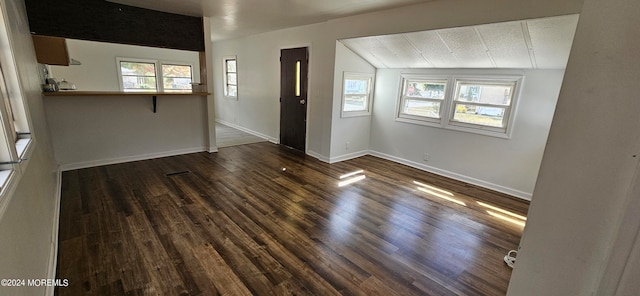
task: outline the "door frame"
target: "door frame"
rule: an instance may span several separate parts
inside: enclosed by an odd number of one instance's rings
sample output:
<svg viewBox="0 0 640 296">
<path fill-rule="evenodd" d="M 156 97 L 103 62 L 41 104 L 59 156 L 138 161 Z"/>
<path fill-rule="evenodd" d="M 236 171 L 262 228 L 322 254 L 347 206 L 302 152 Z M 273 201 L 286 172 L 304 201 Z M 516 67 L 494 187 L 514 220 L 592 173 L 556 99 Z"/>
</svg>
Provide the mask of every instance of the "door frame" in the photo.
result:
<svg viewBox="0 0 640 296">
<path fill-rule="evenodd" d="M 308 56 L 307 71 L 307 95 L 305 129 L 305 149 L 304 153 L 308 155 L 309 147 L 309 117 L 310 111 L 315 101 L 311 98 L 313 97 L 311 93 L 312 85 L 312 64 L 311 60 L 312 54 L 312 42 L 306 42 L 304 43 L 299 43 L 281 46 L 278 51 L 278 62 L 282 50 L 285 49 L 303 48 L 306 47 Z M 280 144 L 280 129 L 281 107 L 278 103 L 278 122 L 277 126 L 278 134 L 278 144 Z M 281 66 L 279 62 L 280 68 L 279 72 L 281 73 Z M 277 94 L 280 98 L 281 93 Z M 280 84 L 282 82 L 279 80 Z"/>
</svg>

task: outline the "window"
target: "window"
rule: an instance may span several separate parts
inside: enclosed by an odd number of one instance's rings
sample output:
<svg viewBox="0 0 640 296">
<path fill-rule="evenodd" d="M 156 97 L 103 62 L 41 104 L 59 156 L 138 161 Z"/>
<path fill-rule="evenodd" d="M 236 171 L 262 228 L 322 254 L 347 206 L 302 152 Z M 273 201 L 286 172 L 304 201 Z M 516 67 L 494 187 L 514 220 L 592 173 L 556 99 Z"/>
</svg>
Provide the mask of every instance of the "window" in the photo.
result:
<svg viewBox="0 0 640 296">
<path fill-rule="evenodd" d="M 237 99 L 238 84 L 237 81 L 237 60 L 235 56 L 231 57 L 225 57 L 223 60 L 224 76 L 223 81 L 224 79 L 224 97 L 230 98 Z"/>
<path fill-rule="evenodd" d="M 126 92 L 158 92 L 157 77 L 157 61 L 131 60 L 118 59 L 118 69 L 121 79 L 121 89 Z"/>
<path fill-rule="evenodd" d="M 11 192 L 16 186 L 27 163 L 23 161 L 30 157 L 34 143 L 31 134 L 31 124 L 18 73 L 18 69 L 15 59 L 10 37 L 10 28 L 5 23 L 6 7 L 0 6 L 0 13 L 0 215 L 1 217 L 11 196 Z"/>
<path fill-rule="evenodd" d="M 371 97 L 371 91 L 373 76 L 372 74 L 351 73 L 345 72 L 343 82 L 342 107 L 342 117 L 361 116 L 370 115 Z"/>
<path fill-rule="evenodd" d="M 460 75 L 449 75 L 437 78 L 418 75 L 403 75 L 401 92 L 398 103 L 397 121 L 414 123 L 464 131 L 500 137 L 509 137 L 510 127 L 513 117 L 513 111 L 517 98 L 518 88 L 522 81 L 523 76 L 480 76 L 468 77 Z M 449 85 L 455 84 L 455 88 Z"/>
<path fill-rule="evenodd" d="M 516 81 L 495 81 L 491 80 L 477 81 L 458 80 L 456 83 L 456 90 L 453 102 L 453 110 L 450 124 L 474 128 L 484 128 L 492 130 L 505 132 L 508 122 L 514 90 L 516 85 Z"/>
<path fill-rule="evenodd" d="M 192 69 L 191 65 L 169 64 L 163 64 L 162 67 L 163 91 L 168 92 L 189 92 L 193 89 L 191 87 L 192 77 Z"/>
<path fill-rule="evenodd" d="M 432 79 L 416 77 L 404 77 L 399 113 L 399 117 L 414 120 L 433 122 L 439 123 L 442 117 L 442 111 L 444 103 L 447 86 L 447 79 Z"/>
<path fill-rule="evenodd" d="M 121 90 L 125 92 L 189 92 L 192 90 L 191 86 L 193 70 L 192 65 L 179 63 L 161 63 L 155 60 L 148 60 L 125 58 L 117 58 L 117 64 Z"/>
</svg>

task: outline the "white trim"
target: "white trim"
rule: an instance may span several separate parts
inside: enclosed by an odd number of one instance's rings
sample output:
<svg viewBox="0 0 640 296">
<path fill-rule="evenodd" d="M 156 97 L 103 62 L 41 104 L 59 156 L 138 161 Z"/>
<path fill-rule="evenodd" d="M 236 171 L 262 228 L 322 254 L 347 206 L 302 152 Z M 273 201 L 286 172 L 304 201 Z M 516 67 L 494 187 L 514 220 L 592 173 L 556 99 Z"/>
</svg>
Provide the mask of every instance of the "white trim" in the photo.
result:
<svg viewBox="0 0 640 296">
<path fill-rule="evenodd" d="M 341 118 L 355 117 L 364 116 L 370 116 L 372 108 L 372 94 L 374 87 L 373 88 L 375 74 L 371 73 L 364 73 L 343 71 L 342 83 L 341 104 Z M 349 111 L 345 111 L 346 95 L 345 91 L 346 87 L 346 80 L 367 80 L 366 101 L 366 108 L 363 110 Z"/>
<path fill-rule="evenodd" d="M 522 91 L 525 78 L 525 74 L 520 72 L 511 74 L 456 74 L 456 72 L 448 73 L 440 75 L 432 74 L 400 73 L 399 93 L 396 100 L 396 108 L 395 121 L 434 127 L 472 133 L 501 138 L 510 139 L 513 131 L 513 126 L 516 120 L 518 102 Z M 503 83 L 514 84 L 510 104 L 505 107 L 505 113 L 503 119 L 504 128 L 486 126 L 478 124 L 460 122 L 452 120 L 455 114 L 455 107 L 456 103 L 463 104 L 465 103 L 456 101 L 456 96 L 458 92 L 460 83 L 468 82 L 490 84 L 501 84 Z M 406 83 L 411 80 L 421 80 L 439 82 L 446 82 L 444 98 L 441 102 L 440 113 L 440 118 L 435 118 L 402 113 Z M 477 103 L 469 103 L 475 105 L 480 105 Z M 437 101 L 428 99 L 425 101 Z"/>
<path fill-rule="evenodd" d="M 116 57 L 116 68 L 118 77 L 120 91 L 124 91 L 123 78 L 121 70 L 121 62 L 144 63 L 153 63 L 155 68 L 155 75 L 156 85 L 155 92 L 162 92 L 162 90 L 159 81 L 161 78 L 161 71 L 159 66 L 160 64 L 158 60 L 144 59 L 136 58 L 120 57 Z"/>
<path fill-rule="evenodd" d="M 137 155 L 122 157 L 100 160 L 82 162 L 65 164 L 60 164 L 60 169 L 63 171 L 67 171 L 106 165 L 121 163 L 144 160 L 178 155 L 201 152 L 209 151 L 208 148 L 203 146 L 203 147 L 190 148 L 177 150 L 153 153 Z"/>
<path fill-rule="evenodd" d="M 158 83 L 159 89 L 161 89 L 161 92 L 165 92 L 164 83 L 164 77 L 165 79 L 163 68 L 164 65 L 183 66 L 189 66 L 190 68 L 191 79 L 191 83 L 194 83 L 195 77 L 194 79 L 194 74 L 196 69 L 193 63 L 189 62 L 170 61 L 160 60 L 158 62 L 159 66 L 159 70 L 160 76 Z M 167 92 L 171 93 L 180 92 L 188 92 L 193 90 L 191 89 L 171 89 Z M 173 78 L 172 76 L 167 78 Z"/>
<path fill-rule="evenodd" d="M 17 175 L 19 174 L 16 170 L 12 170 L 8 177 L 3 186 L 0 190 L 0 221 L 1 221 L 14 195 L 15 190 L 16 190 L 19 177 Z"/>
<path fill-rule="evenodd" d="M 371 154 L 370 153 L 370 151 L 366 150 L 362 150 L 364 151 L 360 151 L 346 154 L 335 157 L 333 157 L 329 158 L 329 163 L 333 164 L 339 162 L 357 158 L 360 157 Z"/>
<path fill-rule="evenodd" d="M 624 212 L 617 222 L 616 233 L 607 250 L 608 253 L 600 269 L 600 278 L 595 290 L 598 292 L 594 295 L 618 295 L 618 289 L 624 276 L 624 274 L 630 263 L 629 258 L 631 257 L 634 247 L 638 248 L 637 244 L 640 236 L 640 219 L 637 218 L 640 210 L 640 200 L 638 196 L 640 193 L 640 162 L 636 167 L 636 172 L 627 192 L 622 212 Z"/>
<path fill-rule="evenodd" d="M 214 120 L 218 123 L 231 127 L 250 134 L 267 140 L 275 144 L 278 144 L 278 139 L 271 137 L 267 135 L 235 124 L 219 119 Z"/>
<path fill-rule="evenodd" d="M 222 59 L 223 81 L 223 98 L 228 99 L 235 100 L 239 100 L 239 92 L 238 94 L 239 86 L 239 77 L 238 72 L 239 74 L 237 55 L 229 55 L 227 56 L 223 56 Z M 229 96 L 227 92 L 227 73 L 228 75 L 227 68 L 227 61 L 230 60 L 234 60 L 236 64 L 236 95 L 234 96 Z"/>
<path fill-rule="evenodd" d="M 518 190 L 495 184 L 481 180 L 456 173 L 429 166 L 409 160 L 398 157 L 380 152 L 374 151 L 369 151 L 370 155 L 378 157 L 392 161 L 429 172 L 453 179 L 503 193 L 529 201 L 531 201 L 532 194 L 530 193 Z"/>
<path fill-rule="evenodd" d="M 51 248 L 49 256 L 49 264 L 46 279 L 55 279 L 56 277 L 57 258 L 58 250 L 59 225 L 60 211 L 61 202 L 62 186 L 62 172 L 59 166 L 57 172 L 55 203 L 54 204 L 54 210 L 53 225 L 51 241 Z M 55 287 L 51 286 L 47 286 L 45 290 L 45 295 L 54 295 Z"/>
<path fill-rule="evenodd" d="M 322 155 L 321 154 L 311 150 L 308 150 L 306 154 L 319 160 L 320 161 L 327 163 L 330 163 L 330 159 L 329 158 Z"/>
</svg>

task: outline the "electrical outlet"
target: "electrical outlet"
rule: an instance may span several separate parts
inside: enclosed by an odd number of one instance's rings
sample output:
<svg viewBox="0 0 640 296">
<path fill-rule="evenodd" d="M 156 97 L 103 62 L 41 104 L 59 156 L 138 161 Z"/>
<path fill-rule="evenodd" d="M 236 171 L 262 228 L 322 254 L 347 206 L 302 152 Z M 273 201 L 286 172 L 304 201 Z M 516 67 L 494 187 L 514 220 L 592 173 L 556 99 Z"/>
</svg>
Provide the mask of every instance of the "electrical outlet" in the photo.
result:
<svg viewBox="0 0 640 296">
<path fill-rule="evenodd" d="M 345 149 L 348 150 L 349 150 L 350 143 L 348 140 L 345 144 Z"/>
<path fill-rule="evenodd" d="M 428 162 L 430 159 L 430 155 L 428 153 L 424 153 L 423 156 L 423 160 Z"/>
</svg>

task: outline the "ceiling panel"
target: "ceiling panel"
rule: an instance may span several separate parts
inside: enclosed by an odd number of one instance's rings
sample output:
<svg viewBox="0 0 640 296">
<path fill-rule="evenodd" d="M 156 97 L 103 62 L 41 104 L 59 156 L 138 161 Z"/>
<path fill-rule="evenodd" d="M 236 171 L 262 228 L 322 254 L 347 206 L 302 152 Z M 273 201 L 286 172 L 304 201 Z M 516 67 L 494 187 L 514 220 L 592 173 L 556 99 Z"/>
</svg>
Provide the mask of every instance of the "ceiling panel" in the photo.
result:
<svg viewBox="0 0 640 296">
<path fill-rule="evenodd" d="M 423 31 L 419 32 L 408 33 L 404 34 L 409 41 L 414 44 L 421 53 L 432 66 L 431 67 L 443 68 L 448 67 L 457 63 L 457 59 L 449 50 L 434 31 Z"/>
<path fill-rule="evenodd" d="M 427 67 L 431 65 L 420 55 L 420 53 L 407 39 L 404 35 L 400 34 L 390 35 L 377 37 L 377 39 L 382 45 L 386 47 L 391 55 L 381 57 L 386 63 L 387 59 L 395 61 L 393 62 L 394 67 L 406 68 L 415 67 Z"/>
<path fill-rule="evenodd" d="M 476 26 L 477 30 L 498 68 L 531 68 L 534 66 L 531 61 L 529 54 L 529 49 L 526 42 L 521 21 L 510 22 Z"/>
<path fill-rule="evenodd" d="M 473 27 L 460 27 L 458 28 L 454 28 L 438 30 L 436 32 L 442 39 L 445 44 L 457 58 L 457 64 L 453 67 L 486 68 L 490 68 L 495 67 L 489 57 L 483 44 Z"/>
<path fill-rule="evenodd" d="M 577 15 L 508 22 L 389 35 L 357 38 L 342 40 L 350 49 L 378 68 L 506 68 L 529 69 L 560 69 L 565 68 L 578 19 Z"/>
<path fill-rule="evenodd" d="M 577 15 L 555 17 L 542 19 L 530 20 L 526 21 L 535 57 L 539 68 L 565 68 L 570 51 L 578 19 Z"/>
<path fill-rule="evenodd" d="M 378 45 L 378 41 L 373 37 L 367 37 L 365 38 L 359 38 L 342 40 L 341 42 L 348 48 L 355 53 L 359 55 L 373 66 L 377 68 L 391 68 L 375 56 L 370 48 L 374 45 Z"/>
</svg>

